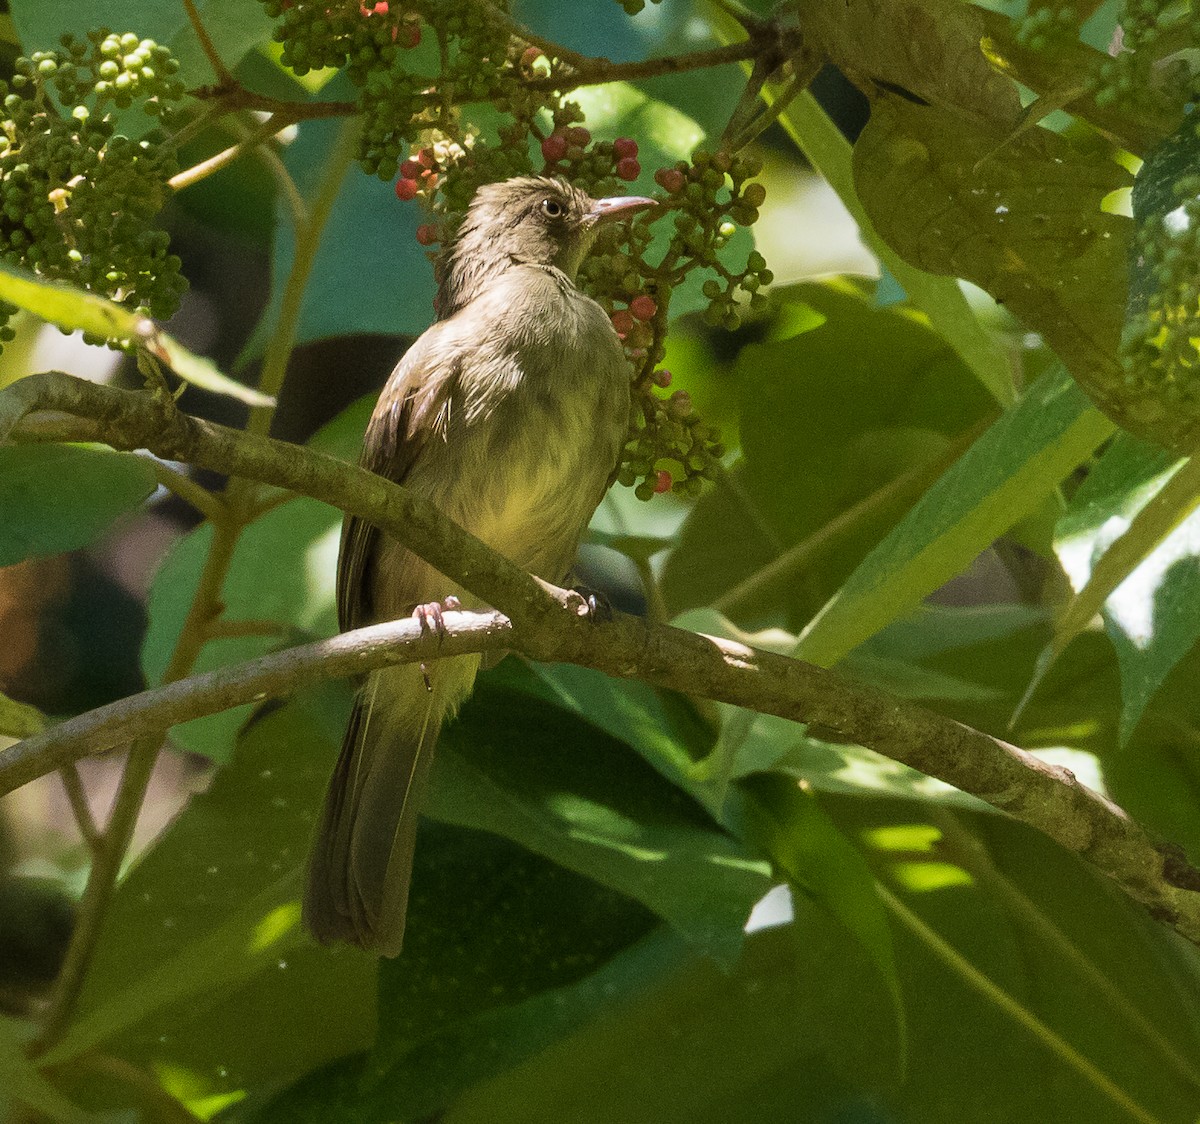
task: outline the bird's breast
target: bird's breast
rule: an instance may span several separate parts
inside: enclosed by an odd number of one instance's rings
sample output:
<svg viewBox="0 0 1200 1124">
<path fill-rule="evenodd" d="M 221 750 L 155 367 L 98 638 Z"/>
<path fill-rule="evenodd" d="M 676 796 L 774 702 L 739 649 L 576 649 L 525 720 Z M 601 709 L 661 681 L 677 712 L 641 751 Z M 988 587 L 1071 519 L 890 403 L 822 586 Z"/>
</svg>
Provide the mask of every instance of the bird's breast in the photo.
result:
<svg viewBox="0 0 1200 1124">
<path fill-rule="evenodd" d="M 579 540 L 599 500 L 623 446 L 629 419 L 629 372 L 619 344 L 602 309 L 580 293 L 553 310 L 499 336 L 495 348 L 482 347 L 460 397 L 449 414 L 444 447 L 428 483 L 429 496 L 463 526 L 515 562 L 550 580 L 560 580 L 572 561 Z"/>
</svg>

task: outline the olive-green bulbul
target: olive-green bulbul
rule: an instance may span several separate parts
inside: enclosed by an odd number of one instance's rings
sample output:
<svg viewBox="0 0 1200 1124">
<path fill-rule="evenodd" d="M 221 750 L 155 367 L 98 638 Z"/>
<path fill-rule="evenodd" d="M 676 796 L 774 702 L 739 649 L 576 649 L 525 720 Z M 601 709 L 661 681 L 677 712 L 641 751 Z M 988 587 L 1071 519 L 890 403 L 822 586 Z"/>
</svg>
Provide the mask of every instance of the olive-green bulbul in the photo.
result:
<svg viewBox="0 0 1200 1124">
<path fill-rule="evenodd" d="M 367 428 L 361 464 L 435 503 L 448 517 L 521 566 L 551 583 L 563 580 L 617 463 L 629 425 L 630 373 L 618 338 L 605 311 L 575 286 L 575 275 L 601 224 L 654 202 L 639 196 L 595 200 L 560 180 L 524 176 L 477 190 L 438 286 L 437 322 L 415 341 L 389 378 Z M 304 906 L 305 923 L 321 942 L 343 940 L 391 957 L 402 947 L 420 801 L 440 728 L 470 692 L 481 661 L 477 655 L 374 671 L 360 688 L 329 788 L 311 857 Z M 457 593 L 468 607 L 479 605 L 440 573 L 365 521 L 347 516 L 343 529 L 337 577 L 339 624 L 344 630 L 411 614 L 438 625 L 438 602 Z"/>
</svg>

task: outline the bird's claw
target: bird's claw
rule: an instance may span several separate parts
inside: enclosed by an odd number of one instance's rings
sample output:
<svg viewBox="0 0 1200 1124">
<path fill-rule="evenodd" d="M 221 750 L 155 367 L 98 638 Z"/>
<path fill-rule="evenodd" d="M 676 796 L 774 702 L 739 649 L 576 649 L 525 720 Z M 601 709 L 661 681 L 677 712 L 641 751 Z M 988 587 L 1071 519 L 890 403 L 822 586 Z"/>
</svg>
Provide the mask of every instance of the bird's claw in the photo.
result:
<svg viewBox="0 0 1200 1124">
<path fill-rule="evenodd" d="M 570 591 L 580 598 L 580 602 L 576 608 L 577 615 L 586 617 L 593 623 L 605 623 L 613 620 L 613 611 L 612 606 L 608 598 L 604 593 L 585 586 L 573 586 Z"/>
<path fill-rule="evenodd" d="M 435 601 L 417 604 L 412 611 L 412 617 L 419 622 L 423 634 L 435 634 L 439 644 L 445 639 L 447 632 L 443 614 L 447 611 L 456 611 L 461 609 L 461 602 L 456 596 L 449 596 L 440 602 Z M 427 691 L 432 692 L 433 688 L 427 663 L 421 660 L 420 668 Z"/>
</svg>

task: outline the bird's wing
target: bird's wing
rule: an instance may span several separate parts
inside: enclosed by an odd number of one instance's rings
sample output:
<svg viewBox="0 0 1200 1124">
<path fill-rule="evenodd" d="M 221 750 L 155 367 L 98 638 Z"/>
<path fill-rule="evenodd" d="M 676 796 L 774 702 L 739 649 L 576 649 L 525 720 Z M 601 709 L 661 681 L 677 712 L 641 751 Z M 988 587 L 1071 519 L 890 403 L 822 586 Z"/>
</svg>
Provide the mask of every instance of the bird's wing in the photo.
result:
<svg viewBox="0 0 1200 1124">
<path fill-rule="evenodd" d="M 367 426 L 361 466 L 399 484 L 404 482 L 424 445 L 433 437 L 445 433 L 460 367 L 455 354 L 459 349 L 444 346 L 445 321 L 432 326 L 410 347 L 389 378 Z M 371 583 L 367 574 L 380 533 L 375 526 L 357 517 L 348 515 L 343 524 L 337 576 L 337 602 L 340 628 L 344 630 L 372 622 Z"/>
</svg>

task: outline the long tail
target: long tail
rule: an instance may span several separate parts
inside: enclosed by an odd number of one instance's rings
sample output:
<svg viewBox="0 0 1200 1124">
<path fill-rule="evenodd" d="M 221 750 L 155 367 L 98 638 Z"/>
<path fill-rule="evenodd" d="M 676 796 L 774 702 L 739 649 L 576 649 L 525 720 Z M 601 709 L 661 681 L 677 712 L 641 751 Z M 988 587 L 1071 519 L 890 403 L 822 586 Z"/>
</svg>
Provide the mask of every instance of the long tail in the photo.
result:
<svg viewBox="0 0 1200 1124">
<path fill-rule="evenodd" d="M 311 855 L 303 911 L 305 925 L 321 943 L 343 940 L 384 956 L 397 956 L 402 948 L 417 827 L 424 790 L 441 726 L 471 690 L 479 664 L 477 655 L 439 661 L 430 668 L 430 690 L 418 666 L 405 666 L 373 672 L 358 695 L 336 767 L 331 778 Z"/>
</svg>

